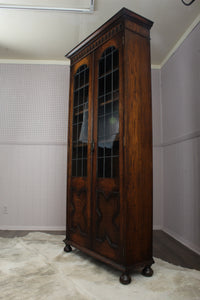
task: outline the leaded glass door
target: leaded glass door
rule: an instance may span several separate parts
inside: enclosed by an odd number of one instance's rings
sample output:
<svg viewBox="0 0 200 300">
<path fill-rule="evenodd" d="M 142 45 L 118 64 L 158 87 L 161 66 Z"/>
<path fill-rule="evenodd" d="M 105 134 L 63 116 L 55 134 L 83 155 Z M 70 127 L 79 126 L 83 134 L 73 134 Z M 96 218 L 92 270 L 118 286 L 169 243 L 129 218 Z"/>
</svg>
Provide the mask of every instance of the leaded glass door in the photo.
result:
<svg viewBox="0 0 200 300">
<path fill-rule="evenodd" d="M 91 57 L 88 56 L 75 65 L 72 70 L 72 74 L 70 102 L 71 103 L 69 115 L 70 119 L 69 142 L 70 147 L 69 148 L 68 161 L 69 165 L 68 180 L 68 212 L 67 219 L 68 232 L 70 232 L 70 239 L 74 242 L 86 247 L 90 246 L 91 226 L 90 221 L 91 193 L 91 189 L 90 185 L 91 181 L 91 93 L 92 70 L 91 63 Z"/>
<path fill-rule="evenodd" d="M 109 258 L 114 259 L 120 255 L 120 238 L 121 234 L 120 219 L 120 211 L 121 207 L 120 200 L 120 196 L 121 192 L 120 187 L 120 167 L 123 155 L 120 157 L 122 153 L 122 129 L 121 125 L 123 117 L 122 106 L 120 101 L 122 93 L 120 82 L 122 79 L 122 73 L 120 69 L 121 53 L 119 38 L 115 40 L 106 44 L 97 51 L 95 59 L 95 81 L 94 104 L 94 139 L 95 149 L 93 159 L 93 218 L 93 246 L 96 251 Z"/>
</svg>

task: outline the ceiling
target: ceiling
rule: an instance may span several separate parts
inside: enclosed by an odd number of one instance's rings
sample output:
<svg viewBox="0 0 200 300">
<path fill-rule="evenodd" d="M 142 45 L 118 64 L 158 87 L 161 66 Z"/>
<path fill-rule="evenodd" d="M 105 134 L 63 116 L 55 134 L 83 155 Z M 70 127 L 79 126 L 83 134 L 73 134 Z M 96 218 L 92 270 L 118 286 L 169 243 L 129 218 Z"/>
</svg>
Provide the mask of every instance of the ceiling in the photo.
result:
<svg viewBox="0 0 200 300">
<path fill-rule="evenodd" d="M 180 0 L 95 0 L 95 11 L 91 14 L 84 14 L 67 12 L 51 11 L 18 10 L 8 9 L 0 9 L 0 59 L 31 60 L 53 60 L 66 61 L 64 55 L 123 7 L 125 7 L 153 21 L 154 24 L 151 30 L 151 61 L 153 65 L 161 65 L 171 50 L 190 27 L 200 19 L 200 0 L 196 0 L 191 6 L 184 6 Z M 27 4 L 35 2 L 32 0 L 26 0 Z M 40 3 L 44 2 L 46 0 L 37 0 Z M 56 5 L 57 0 L 51 0 Z M 1 4 L 7 1 L 0 0 Z"/>
</svg>

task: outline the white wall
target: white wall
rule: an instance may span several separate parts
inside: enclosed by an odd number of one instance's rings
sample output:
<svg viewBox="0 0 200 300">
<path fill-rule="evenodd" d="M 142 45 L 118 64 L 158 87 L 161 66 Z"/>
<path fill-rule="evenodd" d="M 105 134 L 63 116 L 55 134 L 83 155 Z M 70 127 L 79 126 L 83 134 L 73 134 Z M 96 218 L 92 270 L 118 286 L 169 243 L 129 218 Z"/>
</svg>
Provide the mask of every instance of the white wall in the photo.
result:
<svg viewBox="0 0 200 300">
<path fill-rule="evenodd" d="M 152 69 L 152 108 L 153 132 L 153 221 L 154 229 L 162 229 L 163 211 L 163 150 L 162 143 L 163 139 L 162 134 L 162 117 L 161 94 L 161 73 L 159 69 Z"/>
<path fill-rule="evenodd" d="M 0 229 L 65 229 L 66 201 L 67 139 L 67 120 L 68 100 L 69 78 L 69 66 L 47 65 L 25 65 L 1 64 L 0 67 Z"/>
<path fill-rule="evenodd" d="M 200 23 L 196 27 L 164 66 L 161 71 L 162 97 L 163 133 L 163 150 L 164 186 L 163 227 L 165 231 L 169 233 L 183 243 L 199 253 L 200 253 Z"/>
</svg>

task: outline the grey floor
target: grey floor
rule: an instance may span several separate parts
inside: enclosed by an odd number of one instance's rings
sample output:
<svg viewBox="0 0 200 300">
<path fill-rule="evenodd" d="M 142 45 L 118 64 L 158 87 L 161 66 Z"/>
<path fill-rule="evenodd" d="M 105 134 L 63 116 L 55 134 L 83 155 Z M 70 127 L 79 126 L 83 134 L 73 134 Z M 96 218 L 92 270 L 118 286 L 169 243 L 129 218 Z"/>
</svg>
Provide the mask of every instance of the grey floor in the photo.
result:
<svg viewBox="0 0 200 300">
<path fill-rule="evenodd" d="M 180 266 L 198 270 L 200 270 L 200 256 L 183 245 L 177 241 L 167 234 L 160 230 L 153 231 L 153 253 L 154 257 L 160 258 L 166 261 Z M 0 237 L 10 238 L 24 236 L 31 231 L 0 230 Z M 55 234 L 59 234 L 63 235 L 66 233 L 63 231 L 41 231 L 46 233 Z"/>
</svg>

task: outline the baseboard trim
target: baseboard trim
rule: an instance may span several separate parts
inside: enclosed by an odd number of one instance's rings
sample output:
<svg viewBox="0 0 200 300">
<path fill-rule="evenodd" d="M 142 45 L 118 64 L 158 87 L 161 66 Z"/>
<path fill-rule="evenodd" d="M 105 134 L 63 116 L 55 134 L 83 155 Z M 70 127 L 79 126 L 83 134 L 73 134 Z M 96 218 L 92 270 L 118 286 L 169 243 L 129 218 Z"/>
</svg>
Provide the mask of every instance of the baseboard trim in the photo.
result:
<svg viewBox="0 0 200 300">
<path fill-rule="evenodd" d="M 200 138 L 200 132 L 199 130 L 191 133 L 185 134 L 187 135 L 180 136 L 169 141 L 165 142 L 164 142 L 161 144 L 154 144 L 153 147 L 157 148 L 170 146 L 184 142 L 189 141 L 187 140 L 192 140 Z"/>
<path fill-rule="evenodd" d="M 66 227 L 64 226 L 57 226 L 59 227 L 53 226 L 12 226 L 2 225 L 1 227 L 0 225 L 0 230 L 14 230 L 18 231 L 16 230 L 33 231 L 65 231 L 66 229 Z"/>
<path fill-rule="evenodd" d="M 171 236 L 171 237 L 175 239 L 182 244 L 197 254 L 200 255 L 200 247 L 199 247 L 187 240 L 186 240 L 182 237 L 176 233 L 172 232 L 172 231 L 165 227 L 163 227 L 162 230 L 164 232 Z"/>
<path fill-rule="evenodd" d="M 161 225 L 153 225 L 153 230 L 163 230 L 163 229 Z"/>
<path fill-rule="evenodd" d="M 32 230 L 36 231 L 34 230 L 42 231 L 40 230 L 51 231 L 65 231 L 66 229 L 66 227 L 58 226 L 59 227 L 49 226 L 14 226 L 0 225 L 0 230 L 30 230 L 30 231 Z M 162 226 L 160 225 L 153 225 L 153 230 L 163 230 Z"/>
</svg>

